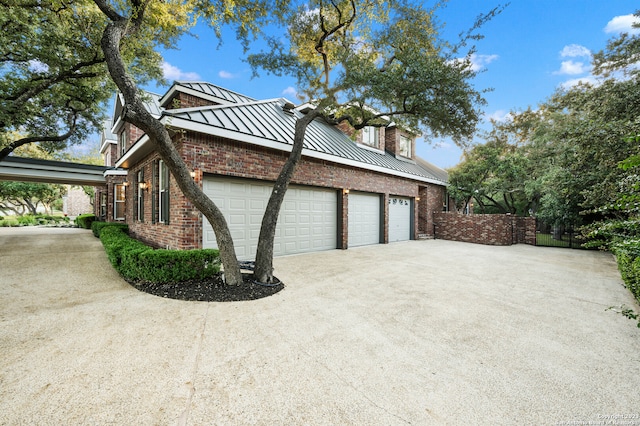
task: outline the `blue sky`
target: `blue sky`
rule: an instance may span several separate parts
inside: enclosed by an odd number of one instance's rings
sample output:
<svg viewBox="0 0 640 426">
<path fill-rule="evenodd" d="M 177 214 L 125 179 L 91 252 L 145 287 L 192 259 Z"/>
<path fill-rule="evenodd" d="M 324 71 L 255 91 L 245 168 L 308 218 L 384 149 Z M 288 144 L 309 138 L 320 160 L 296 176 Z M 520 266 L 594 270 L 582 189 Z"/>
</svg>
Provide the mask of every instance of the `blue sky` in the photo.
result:
<svg viewBox="0 0 640 426">
<path fill-rule="evenodd" d="M 640 4 L 627 0 L 512 0 L 511 4 L 499 15 L 482 28 L 485 38 L 477 43 L 477 55 L 473 61 L 484 70 L 473 82 L 478 89 L 493 88 L 485 97 L 488 103 L 484 109 L 485 117 L 503 119 L 511 110 L 520 111 L 545 101 L 558 87 L 569 86 L 580 80 L 590 80 L 591 53 L 604 49 L 607 41 L 622 32 L 631 30 L 632 15 Z M 253 79 L 249 66 L 242 60 L 244 56 L 241 46 L 234 40 L 233 33 L 226 34 L 220 47 L 211 30 L 203 25 L 198 25 L 193 31 L 199 38 L 185 37 L 179 42 L 179 50 L 164 51 L 165 64 L 164 69 L 167 80 L 201 80 L 210 82 L 258 99 L 282 97 L 295 101 L 295 83 L 292 79 L 263 75 Z M 443 34 L 452 41 L 462 31 L 470 27 L 477 16 L 498 3 L 476 0 L 452 0 L 438 14 L 439 20 L 445 25 Z M 416 149 L 417 154 L 440 167 L 446 168 L 458 164 L 462 152 L 448 140 L 426 140 L 419 138 Z M 152 91 L 164 93 L 165 87 L 147 87 Z"/>
</svg>

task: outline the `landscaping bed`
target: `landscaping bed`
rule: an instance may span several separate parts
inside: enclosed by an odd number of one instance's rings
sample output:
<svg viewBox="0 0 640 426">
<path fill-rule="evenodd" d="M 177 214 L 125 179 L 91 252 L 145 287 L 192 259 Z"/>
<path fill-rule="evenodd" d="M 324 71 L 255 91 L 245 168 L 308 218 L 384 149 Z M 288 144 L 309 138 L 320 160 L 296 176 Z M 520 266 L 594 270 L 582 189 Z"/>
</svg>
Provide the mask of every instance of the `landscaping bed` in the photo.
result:
<svg viewBox="0 0 640 426">
<path fill-rule="evenodd" d="M 189 301 L 224 302 L 243 301 L 254 300 L 270 296 L 278 292 L 285 287 L 282 283 L 276 286 L 267 286 L 254 283 L 253 278 L 251 274 L 243 274 L 244 282 L 242 285 L 230 286 L 224 284 L 221 275 L 209 278 L 192 280 L 175 283 L 156 283 L 144 281 L 127 280 L 133 287 L 141 291 L 161 297 Z"/>
<path fill-rule="evenodd" d="M 190 250 L 174 250 L 154 249 L 128 236 L 128 225 L 91 221 L 91 228 L 95 236 L 100 237 L 110 262 L 125 280 L 138 290 L 161 297 L 190 301 L 224 302 L 253 300 L 269 296 L 276 293 L 284 288 L 284 284 L 272 285 L 254 282 L 252 273 L 243 274 L 244 280 L 243 284 L 234 286 L 226 285 L 223 280 L 223 275 L 220 269 L 219 250 L 208 249 Z"/>
</svg>

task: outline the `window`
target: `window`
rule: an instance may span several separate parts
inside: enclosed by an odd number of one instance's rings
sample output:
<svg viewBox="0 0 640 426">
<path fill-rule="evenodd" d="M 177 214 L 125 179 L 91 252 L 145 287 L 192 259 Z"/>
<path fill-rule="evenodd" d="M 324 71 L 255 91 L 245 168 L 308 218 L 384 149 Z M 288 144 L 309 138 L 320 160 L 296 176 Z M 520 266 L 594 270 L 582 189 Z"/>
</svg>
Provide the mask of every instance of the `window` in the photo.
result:
<svg viewBox="0 0 640 426">
<path fill-rule="evenodd" d="M 125 186 L 124 184 L 115 184 L 114 187 L 114 220 L 125 220 L 125 203 L 126 199 Z"/>
<path fill-rule="evenodd" d="M 124 155 L 126 151 L 127 139 L 127 135 L 126 130 L 123 130 L 121 134 L 120 132 L 119 142 L 120 148 L 120 156 L 122 156 Z"/>
<path fill-rule="evenodd" d="M 159 180 L 158 185 L 158 221 L 162 223 L 169 224 L 169 172 L 168 168 L 164 162 L 160 159 L 158 167 L 159 172 L 158 177 Z"/>
<path fill-rule="evenodd" d="M 144 220 L 144 192 L 146 188 L 144 180 L 144 174 L 143 170 L 137 171 L 137 188 L 136 211 L 136 219 L 141 222 Z"/>
<path fill-rule="evenodd" d="M 100 195 L 100 216 L 101 220 L 105 221 L 106 220 L 107 212 L 107 192 L 101 192 Z"/>
<path fill-rule="evenodd" d="M 371 126 L 367 126 L 362 129 L 362 143 L 369 146 L 377 148 L 379 147 L 379 129 Z"/>
<path fill-rule="evenodd" d="M 412 143 L 411 139 L 405 136 L 401 135 L 400 136 L 399 147 L 398 154 L 404 157 L 411 158 L 412 156 Z"/>
</svg>

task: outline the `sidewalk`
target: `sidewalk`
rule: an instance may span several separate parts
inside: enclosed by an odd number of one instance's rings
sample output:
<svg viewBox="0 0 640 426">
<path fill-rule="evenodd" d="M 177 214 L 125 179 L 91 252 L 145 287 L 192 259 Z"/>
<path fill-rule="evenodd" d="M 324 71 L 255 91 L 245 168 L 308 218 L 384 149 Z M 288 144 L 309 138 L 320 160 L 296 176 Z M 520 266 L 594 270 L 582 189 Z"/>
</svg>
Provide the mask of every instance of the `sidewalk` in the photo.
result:
<svg viewBox="0 0 640 426">
<path fill-rule="evenodd" d="M 622 283 L 611 254 L 527 246 L 495 247 L 436 240 L 416 241 L 276 258 L 276 275 L 286 283 L 285 289 L 273 296 L 251 302 L 213 303 L 168 300 L 138 292 L 121 279 L 110 266 L 99 241 L 88 231 L 74 229 L 0 228 L 0 424 L 5 425 L 210 425 L 283 424 L 328 425 L 553 424 L 557 422 L 604 422 L 606 416 L 640 416 L 640 330 L 628 319 L 604 309 L 616 305 L 634 306 L 634 300 Z"/>
</svg>

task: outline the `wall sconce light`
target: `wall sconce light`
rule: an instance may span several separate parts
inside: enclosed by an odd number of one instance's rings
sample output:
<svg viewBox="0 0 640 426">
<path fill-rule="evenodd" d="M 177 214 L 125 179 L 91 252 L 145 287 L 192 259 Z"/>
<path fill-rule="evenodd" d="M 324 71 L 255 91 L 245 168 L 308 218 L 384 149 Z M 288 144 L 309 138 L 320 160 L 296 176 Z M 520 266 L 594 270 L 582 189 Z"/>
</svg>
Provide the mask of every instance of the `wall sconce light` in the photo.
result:
<svg viewBox="0 0 640 426">
<path fill-rule="evenodd" d="M 139 184 L 139 188 L 143 190 L 149 189 L 148 188 L 149 186 L 147 182 L 140 182 Z"/>
<path fill-rule="evenodd" d="M 415 199 L 416 201 L 420 201 L 420 197 L 416 197 Z"/>
<path fill-rule="evenodd" d="M 343 189 L 343 194 L 349 194 L 350 190 L 348 189 Z"/>
<path fill-rule="evenodd" d="M 127 187 L 131 184 L 129 182 L 125 180 L 122 184 L 123 186 Z"/>
<path fill-rule="evenodd" d="M 190 172 L 190 176 L 193 178 L 197 177 L 196 176 L 196 171 L 194 170 Z"/>
</svg>

